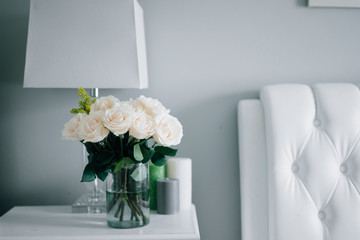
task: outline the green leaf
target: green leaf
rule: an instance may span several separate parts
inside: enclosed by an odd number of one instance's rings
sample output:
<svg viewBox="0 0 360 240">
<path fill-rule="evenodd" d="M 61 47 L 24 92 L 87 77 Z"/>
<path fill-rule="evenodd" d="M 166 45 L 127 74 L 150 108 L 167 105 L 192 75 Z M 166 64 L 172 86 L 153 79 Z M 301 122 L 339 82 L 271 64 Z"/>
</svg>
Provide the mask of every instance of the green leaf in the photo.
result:
<svg viewBox="0 0 360 240">
<path fill-rule="evenodd" d="M 121 162 L 116 163 L 115 167 L 113 171 L 113 173 L 115 173 L 119 171 L 123 168 L 124 164 L 124 161 L 119 161 Z"/>
<path fill-rule="evenodd" d="M 92 163 L 96 155 L 93 153 L 89 153 L 88 158 L 88 162 L 91 163 Z"/>
<path fill-rule="evenodd" d="M 107 164 L 110 163 L 114 156 L 114 152 L 110 151 L 103 151 L 101 152 L 94 157 L 94 161 L 95 161 L 97 165 L 102 166 Z"/>
<path fill-rule="evenodd" d="M 105 146 L 106 148 L 111 150 L 111 152 L 112 150 L 113 152 L 116 147 L 116 138 L 117 138 L 111 131 L 104 140 Z"/>
<path fill-rule="evenodd" d="M 129 164 L 133 162 L 131 159 L 132 158 L 126 157 L 124 158 L 120 161 L 118 163 L 117 162 L 113 171 L 113 173 L 115 173 L 121 170 L 125 165 L 125 164 Z"/>
<path fill-rule="evenodd" d="M 82 143 L 85 145 L 86 149 L 89 154 L 94 153 L 98 152 L 97 151 L 96 145 L 95 143 L 87 142 L 86 143 Z"/>
<path fill-rule="evenodd" d="M 138 142 L 140 143 L 138 144 L 143 145 L 148 145 L 146 144 L 148 140 L 149 139 L 144 139 Z"/>
<path fill-rule="evenodd" d="M 135 144 L 134 146 L 133 153 L 135 160 L 140 161 L 142 161 L 144 159 L 143 155 L 141 151 L 140 145 L 139 144 Z"/>
<path fill-rule="evenodd" d="M 160 153 L 156 152 L 155 152 L 151 159 L 152 163 L 157 166 L 161 166 L 165 164 L 166 163 L 166 159 L 164 155 Z"/>
<path fill-rule="evenodd" d="M 108 138 L 106 138 L 109 143 L 109 144 L 113 145 L 115 140 L 116 140 L 117 137 L 111 132 L 110 132 L 107 137 Z"/>
<path fill-rule="evenodd" d="M 144 181 L 142 180 L 146 179 L 147 174 L 146 167 L 143 165 L 140 166 L 134 170 L 132 174 L 131 175 L 132 178 L 136 181 Z"/>
<path fill-rule="evenodd" d="M 157 146 L 154 148 L 155 152 L 157 152 L 164 155 L 169 156 L 175 156 L 178 150 L 176 149 L 175 149 L 168 147 L 161 146 Z"/>
<path fill-rule="evenodd" d="M 95 180 L 96 178 L 95 172 L 94 170 L 94 166 L 90 164 L 87 164 L 83 172 L 83 173 L 82 177 L 81 182 L 90 182 Z"/>
<path fill-rule="evenodd" d="M 144 145 L 143 143 L 141 146 L 141 151 L 144 157 L 143 161 L 141 162 L 145 163 L 149 161 L 151 159 L 155 152 L 153 149 L 146 147 L 145 143 Z"/>
<path fill-rule="evenodd" d="M 100 180 L 105 181 L 106 178 L 108 174 L 108 172 L 102 170 L 97 172 L 96 171 L 96 175 Z"/>
</svg>

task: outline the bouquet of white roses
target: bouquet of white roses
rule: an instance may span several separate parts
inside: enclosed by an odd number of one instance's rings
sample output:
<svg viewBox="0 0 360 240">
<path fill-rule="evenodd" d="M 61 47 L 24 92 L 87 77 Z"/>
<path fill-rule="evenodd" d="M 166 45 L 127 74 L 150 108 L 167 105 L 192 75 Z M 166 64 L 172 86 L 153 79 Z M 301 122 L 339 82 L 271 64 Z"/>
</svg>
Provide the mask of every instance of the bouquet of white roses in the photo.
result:
<svg viewBox="0 0 360 240">
<path fill-rule="evenodd" d="M 138 172 L 134 171 L 131 175 L 127 176 L 131 171 L 131 166 L 140 163 L 146 163 L 151 160 L 155 165 L 160 166 L 166 162 L 165 156 L 176 156 L 177 150 L 170 147 L 179 144 L 183 135 L 183 130 L 179 120 L 169 114 L 170 110 L 166 109 L 158 100 L 141 96 L 135 100 L 131 99 L 128 101 L 120 101 L 113 96 L 101 97 L 97 99 L 92 99 L 83 88 L 79 88 L 79 95 L 82 99 L 79 103 L 79 107 L 70 111 L 75 115 L 64 126 L 62 134 L 65 139 L 76 140 L 84 144 L 88 153 L 88 163 L 85 167 L 81 181 L 88 182 L 95 180 L 96 176 L 104 182 L 109 173 L 123 175 L 123 180 L 119 183 L 124 189 L 128 190 L 135 187 L 140 181 L 144 180 L 144 176 L 140 176 Z M 133 205 L 133 214 L 135 217 L 143 215 L 133 203 L 129 202 L 130 196 L 122 199 L 127 201 Z M 114 204 L 121 196 L 119 195 L 113 199 Z M 132 177 L 132 183 L 128 178 Z M 111 204 L 107 208 L 112 208 Z"/>
<path fill-rule="evenodd" d="M 93 180 L 97 177 L 103 181 L 106 177 L 108 172 L 117 172 L 126 162 L 145 163 L 150 160 L 156 165 L 160 166 L 165 163 L 165 156 L 175 156 L 177 150 L 170 148 L 171 146 L 179 144 L 183 135 L 183 130 L 179 120 L 169 114 L 170 110 L 166 109 L 158 100 L 141 96 L 135 100 L 123 101 L 122 102 L 113 96 L 103 97 L 93 100 L 87 94 L 84 89 L 80 88 L 79 93 L 83 100 L 79 102 L 79 108 L 70 110 L 75 116 L 66 123 L 62 132 L 63 138 L 71 140 L 78 140 L 84 144 L 89 154 L 88 158 L 89 162 L 84 171 L 82 181 L 88 182 Z M 148 141 L 154 139 L 152 146 L 148 146 Z"/>
</svg>

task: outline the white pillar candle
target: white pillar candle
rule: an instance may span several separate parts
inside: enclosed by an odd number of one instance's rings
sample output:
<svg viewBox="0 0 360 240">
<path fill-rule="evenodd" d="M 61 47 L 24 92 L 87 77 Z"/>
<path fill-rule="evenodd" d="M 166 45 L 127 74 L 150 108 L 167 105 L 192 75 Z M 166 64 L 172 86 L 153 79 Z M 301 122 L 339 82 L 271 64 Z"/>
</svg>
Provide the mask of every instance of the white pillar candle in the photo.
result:
<svg viewBox="0 0 360 240">
<path fill-rule="evenodd" d="M 191 208 L 192 200 L 192 168 L 191 159 L 189 158 L 169 158 L 167 161 L 167 177 L 170 178 L 175 178 L 179 179 L 179 192 L 180 206 L 180 210 L 184 210 L 189 209 Z"/>
</svg>

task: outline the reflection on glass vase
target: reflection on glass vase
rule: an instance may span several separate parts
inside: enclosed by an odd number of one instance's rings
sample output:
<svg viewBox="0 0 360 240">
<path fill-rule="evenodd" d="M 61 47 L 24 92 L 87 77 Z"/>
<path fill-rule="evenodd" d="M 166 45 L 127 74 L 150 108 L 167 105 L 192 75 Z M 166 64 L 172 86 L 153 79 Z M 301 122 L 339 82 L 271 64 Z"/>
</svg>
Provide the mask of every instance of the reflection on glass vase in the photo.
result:
<svg viewBox="0 0 360 240">
<path fill-rule="evenodd" d="M 98 179 L 96 179 L 92 182 L 87 182 L 81 183 L 86 187 L 87 193 L 83 194 L 73 203 L 72 208 L 72 213 L 105 213 L 106 209 L 105 187 L 105 183 Z M 86 150 L 85 146 L 82 146 L 82 168 L 84 168 L 88 162 L 88 154 Z"/>
<path fill-rule="evenodd" d="M 149 163 L 139 163 L 137 164 L 127 164 L 118 172 L 109 174 L 106 180 L 106 199 L 107 221 L 109 226 L 116 228 L 134 228 L 144 226 L 148 224 L 150 220 L 149 193 Z"/>
</svg>

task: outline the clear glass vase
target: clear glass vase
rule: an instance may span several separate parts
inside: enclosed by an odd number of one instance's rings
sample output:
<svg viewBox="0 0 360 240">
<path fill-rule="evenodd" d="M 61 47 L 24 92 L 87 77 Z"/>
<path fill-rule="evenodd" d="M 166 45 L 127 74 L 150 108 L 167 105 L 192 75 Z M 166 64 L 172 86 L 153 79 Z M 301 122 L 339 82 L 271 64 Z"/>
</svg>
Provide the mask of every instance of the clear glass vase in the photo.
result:
<svg viewBox="0 0 360 240">
<path fill-rule="evenodd" d="M 110 227 L 119 228 L 134 228 L 144 226 L 148 224 L 150 220 L 150 215 L 149 198 L 150 194 L 149 187 L 149 163 L 140 163 L 136 164 L 130 164 L 126 165 L 119 171 L 115 173 L 109 174 L 106 180 L 106 198 L 107 222 Z"/>
</svg>

